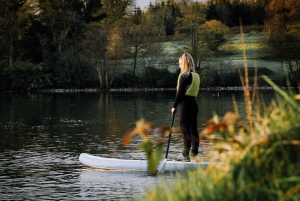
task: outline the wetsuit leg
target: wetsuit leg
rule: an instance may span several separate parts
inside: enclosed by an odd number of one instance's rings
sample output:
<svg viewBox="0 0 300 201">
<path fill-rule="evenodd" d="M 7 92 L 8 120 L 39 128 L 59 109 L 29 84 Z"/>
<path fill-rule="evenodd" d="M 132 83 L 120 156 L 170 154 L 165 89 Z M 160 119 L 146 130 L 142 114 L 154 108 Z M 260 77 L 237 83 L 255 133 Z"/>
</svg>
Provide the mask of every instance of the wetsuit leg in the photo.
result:
<svg viewBox="0 0 300 201">
<path fill-rule="evenodd" d="M 198 154 L 199 142 L 199 136 L 198 131 L 197 122 L 198 106 L 195 100 L 191 104 L 193 105 L 190 118 L 191 123 L 191 127 L 190 132 L 191 130 L 192 144 L 192 153 L 193 155 L 197 155 Z"/>
<path fill-rule="evenodd" d="M 199 139 L 197 128 L 197 122 L 198 106 L 195 99 L 186 99 L 180 104 L 179 109 L 179 120 L 183 135 L 184 147 L 183 155 L 186 156 L 188 155 L 191 148 L 194 155 L 198 155 Z"/>
</svg>

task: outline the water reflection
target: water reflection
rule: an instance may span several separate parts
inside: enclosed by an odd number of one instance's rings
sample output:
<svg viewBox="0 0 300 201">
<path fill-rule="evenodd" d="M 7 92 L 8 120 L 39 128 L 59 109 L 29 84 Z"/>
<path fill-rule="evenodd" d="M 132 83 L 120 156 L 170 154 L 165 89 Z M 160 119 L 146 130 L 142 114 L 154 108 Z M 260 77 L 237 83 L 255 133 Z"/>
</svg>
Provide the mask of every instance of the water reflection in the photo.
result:
<svg viewBox="0 0 300 201">
<path fill-rule="evenodd" d="M 115 199 L 116 195 L 118 196 L 118 200 L 125 200 L 137 198 L 141 198 L 146 190 L 150 189 L 154 185 L 162 183 L 164 181 L 171 181 L 174 175 L 172 174 L 167 174 L 163 176 L 153 177 L 148 175 L 147 172 L 116 172 L 102 171 L 90 169 L 84 169 L 80 175 L 80 181 L 81 187 L 80 198 L 83 200 L 87 200 L 94 197 L 95 192 L 98 192 L 98 200 L 110 200 Z"/>
<path fill-rule="evenodd" d="M 155 125 L 170 125 L 172 116 L 170 112 L 176 92 L 141 92 L 137 93 L 85 93 L 63 94 L 0 94 L 0 150 L 2 154 L 0 161 L 0 200 L 48 200 L 52 199 L 59 200 L 95 200 L 108 199 L 125 200 L 132 199 L 136 196 L 141 196 L 145 190 L 164 179 L 170 180 L 170 176 L 153 178 L 146 173 L 136 172 L 106 172 L 88 169 L 79 162 L 78 158 L 81 152 L 110 157 L 122 158 L 145 159 L 144 153 L 136 149 L 136 145 L 141 139 L 137 139 L 127 147 L 122 146 L 122 137 L 125 132 L 134 127 L 135 121 L 143 117 L 147 120 L 153 121 Z M 198 97 L 199 107 L 199 115 L 198 122 L 200 131 L 204 127 L 206 122 L 215 113 L 222 115 L 227 111 L 233 111 L 232 93 L 223 92 L 218 94 L 208 93 L 203 93 Z M 181 138 L 172 137 L 169 158 L 175 158 L 182 145 Z M 244 116 L 245 107 L 243 94 L 239 92 L 234 94 L 240 113 Z M 264 93 L 264 98 L 268 103 L 274 96 L 273 92 Z M 178 119 L 173 124 L 178 125 Z"/>
</svg>

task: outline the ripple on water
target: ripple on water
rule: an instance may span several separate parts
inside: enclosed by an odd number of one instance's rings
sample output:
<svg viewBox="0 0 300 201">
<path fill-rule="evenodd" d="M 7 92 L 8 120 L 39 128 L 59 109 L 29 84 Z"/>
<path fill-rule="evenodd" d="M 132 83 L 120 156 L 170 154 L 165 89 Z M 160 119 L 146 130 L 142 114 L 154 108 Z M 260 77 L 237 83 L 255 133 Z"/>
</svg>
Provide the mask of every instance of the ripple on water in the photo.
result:
<svg viewBox="0 0 300 201">
<path fill-rule="evenodd" d="M 34 200 L 38 199 L 45 200 L 64 200 L 68 199 L 75 200 L 109 200 L 113 199 L 122 200 L 133 200 L 136 196 L 143 195 L 145 189 L 152 188 L 159 178 L 150 177 L 147 172 L 104 172 L 93 169 L 89 170 L 82 170 L 85 166 L 78 161 L 79 154 L 75 154 L 70 152 L 61 153 L 45 151 L 23 150 L 17 151 L 8 151 L 3 153 L 3 157 L 0 161 L 0 185 L 1 199 L 6 200 Z M 138 152 L 131 157 L 139 158 Z M 124 157 L 124 152 L 121 156 Z"/>
</svg>

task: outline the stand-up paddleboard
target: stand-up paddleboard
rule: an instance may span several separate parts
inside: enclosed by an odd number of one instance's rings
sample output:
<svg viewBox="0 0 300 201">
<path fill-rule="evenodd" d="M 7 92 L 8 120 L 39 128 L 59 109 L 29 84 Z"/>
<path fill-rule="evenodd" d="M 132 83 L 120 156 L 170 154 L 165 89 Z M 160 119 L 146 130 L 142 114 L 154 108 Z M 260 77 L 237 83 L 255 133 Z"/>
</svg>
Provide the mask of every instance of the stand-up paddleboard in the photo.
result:
<svg viewBox="0 0 300 201">
<path fill-rule="evenodd" d="M 84 153 L 81 153 L 79 159 L 85 165 L 97 168 L 112 169 L 116 169 L 124 171 L 147 171 L 148 163 L 146 160 L 126 160 L 124 159 L 106 158 L 92 155 Z M 205 169 L 209 163 L 210 162 L 186 162 L 170 161 L 166 161 L 165 171 L 180 171 L 190 169 L 194 169 L 200 166 Z M 162 165 L 162 161 L 157 169 L 159 170 L 161 165 Z"/>
</svg>

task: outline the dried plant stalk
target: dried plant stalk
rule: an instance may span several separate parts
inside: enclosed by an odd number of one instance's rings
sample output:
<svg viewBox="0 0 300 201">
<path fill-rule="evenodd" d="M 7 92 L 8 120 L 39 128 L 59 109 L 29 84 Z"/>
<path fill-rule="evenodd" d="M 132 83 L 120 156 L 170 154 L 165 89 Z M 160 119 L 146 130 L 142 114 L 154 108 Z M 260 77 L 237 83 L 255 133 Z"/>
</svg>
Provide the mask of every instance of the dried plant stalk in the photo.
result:
<svg viewBox="0 0 300 201">
<path fill-rule="evenodd" d="M 241 40 L 243 51 L 244 70 L 245 74 L 243 78 L 243 76 L 241 73 L 240 68 L 239 71 L 240 77 L 243 88 L 245 101 L 246 103 L 246 108 L 247 116 L 249 123 L 250 132 L 253 137 L 255 135 L 254 130 L 252 113 L 252 103 L 250 93 L 249 81 L 248 74 L 248 68 L 246 52 L 246 48 L 244 38 L 243 26 L 242 25 L 241 18 L 240 20 L 240 30 Z"/>
</svg>

